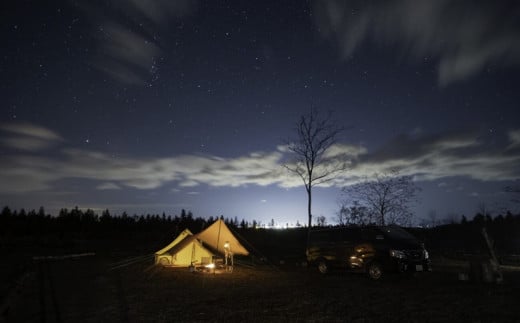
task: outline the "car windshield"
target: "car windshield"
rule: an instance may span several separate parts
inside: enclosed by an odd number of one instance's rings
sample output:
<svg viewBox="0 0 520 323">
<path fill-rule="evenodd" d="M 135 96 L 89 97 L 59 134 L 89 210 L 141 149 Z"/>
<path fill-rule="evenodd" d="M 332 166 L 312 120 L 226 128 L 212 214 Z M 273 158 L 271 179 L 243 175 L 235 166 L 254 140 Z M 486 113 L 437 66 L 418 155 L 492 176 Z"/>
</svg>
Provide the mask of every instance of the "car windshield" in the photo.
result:
<svg viewBox="0 0 520 323">
<path fill-rule="evenodd" d="M 412 235 L 405 230 L 399 227 L 395 226 L 390 226 L 386 227 L 382 227 L 378 229 L 383 233 L 384 237 L 385 237 L 392 240 L 407 240 L 416 241 L 417 239 Z"/>
</svg>

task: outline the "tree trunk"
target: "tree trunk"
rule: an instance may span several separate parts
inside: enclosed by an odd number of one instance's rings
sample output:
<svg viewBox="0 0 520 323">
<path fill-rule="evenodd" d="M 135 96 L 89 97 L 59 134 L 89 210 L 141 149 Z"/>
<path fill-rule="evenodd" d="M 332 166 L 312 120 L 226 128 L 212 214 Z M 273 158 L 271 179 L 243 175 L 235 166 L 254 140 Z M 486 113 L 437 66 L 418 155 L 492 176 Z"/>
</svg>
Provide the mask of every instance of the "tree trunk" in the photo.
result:
<svg viewBox="0 0 520 323">
<path fill-rule="evenodd" d="M 381 224 L 379 225 L 384 226 L 385 224 L 385 212 L 382 210 L 384 210 L 384 206 L 383 204 L 380 208 L 380 220 Z"/>
<path fill-rule="evenodd" d="M 311 188 L 309 188 L 307 189 L 308 199 L 308 223 L 307 242 L 307 248 L 309 247 L 310 239 L 310 234 L 312 223 L 312 215 L 311 211 L 312 199 L 312 195 Z"/>
</svg>

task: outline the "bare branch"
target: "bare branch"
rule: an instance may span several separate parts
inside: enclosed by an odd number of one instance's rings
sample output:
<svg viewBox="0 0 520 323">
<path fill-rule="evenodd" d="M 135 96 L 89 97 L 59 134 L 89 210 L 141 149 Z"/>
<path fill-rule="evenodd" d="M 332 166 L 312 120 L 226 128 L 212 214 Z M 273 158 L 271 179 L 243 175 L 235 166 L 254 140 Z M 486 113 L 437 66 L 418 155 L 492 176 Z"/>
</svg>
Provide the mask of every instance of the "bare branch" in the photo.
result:
<svg viewBox="0 0 520 323">
<path fill-rule="evenodd" d="M 309 230 L 312 225 L 311 200 L 312 202 L 312 187 L 333 180 L 335 174 L 346 169 L 346 162 L 339 163 L 330 161 L 325 158 L 325 154 L 328 149 L 335 144 L 339 135 L 343 128 L 336 125 L 330 114 L 324 118 L 320 117 L 315 108 L 311 107 L 310 113 L 301 116 L 295 126 L 296 138 L 287 141 L 287 147 L 293 154 L 295 158 L 292 163 L 284 165 L 286 169 L 298 175 L 302 180 L 305 186 L 308 196 L 308 224 Z"/>
<path fill-rule="evenodd" d="M 382 225 L 393 223 L 398 224 L 408 224 L 412 215 L 408 205 L 416 201 L 416 195 L 420 189 L 416 187 L 411 176 L 399 176 L 398 172 L 394 172 L 382 174 L 375 174 L 373 179 L 367 179 L 363 182 L 352 186 L 343 188 L 343 192 L 349 198 L 360 202 L 367 207 L 370 212 L 378 219 L 378 223 Z"/>
</svg>

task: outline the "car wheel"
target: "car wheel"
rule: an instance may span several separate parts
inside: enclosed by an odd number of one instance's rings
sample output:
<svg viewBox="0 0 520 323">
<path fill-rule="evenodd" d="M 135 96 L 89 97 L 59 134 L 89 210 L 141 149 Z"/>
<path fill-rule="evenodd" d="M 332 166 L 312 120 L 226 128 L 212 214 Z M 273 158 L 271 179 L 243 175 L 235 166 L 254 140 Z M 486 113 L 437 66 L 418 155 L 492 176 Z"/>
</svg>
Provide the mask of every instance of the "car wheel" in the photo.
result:
<svg viewBox="0 0 520 323">
<path fill-rule="evenodd" d="M 370 279 L 375 280 L 381 280 L 381 279 L 383 276 L 383 270 L 381 265 L 377 262 L 373 262 L 369 264 L 367 268 L 367 274 Z"/>
<path fill-rule="evenodd" d="M 321 274 L 325 274 L 329 271 L 329 267 L 327 261 L 324 259 L 320 259 L 317 264 L 318 266 L 317 265 L 318 270 Z"/>
</svg>

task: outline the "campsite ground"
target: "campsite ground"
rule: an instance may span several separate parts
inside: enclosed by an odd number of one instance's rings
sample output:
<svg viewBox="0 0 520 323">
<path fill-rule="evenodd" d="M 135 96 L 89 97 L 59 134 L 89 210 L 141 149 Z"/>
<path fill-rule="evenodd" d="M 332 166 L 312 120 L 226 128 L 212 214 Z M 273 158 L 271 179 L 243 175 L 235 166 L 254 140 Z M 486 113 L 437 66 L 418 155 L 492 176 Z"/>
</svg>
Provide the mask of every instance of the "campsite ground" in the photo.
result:
<svg viewBox="0 0 520 323">
<path fill-rule="evenodd" d="M 518 322 L 520 318 L 518 303 L 520 296 L 520 272 L 511 267 L 505 274 L 505 281 L 502 285 L 457 280 L 457 274 L 465 264 L 439 259 L 434 262 L 434 272 L 404 279 L 393 279 L 374 283 L 361 275 L 338 272 L 323 276 L 313 269 L 287 262 L 281 266 L 236 267 L 232 274 L 209 274 L 191 273 L 184 269 L 153 267 L 151 257 L 132 264 L 119 261 L 132 258 L 132 254 L 105 250 L 90 256 L 57 260 L 23 262 L 21 258 L 16 260 L 20 264 L 24 263 L 14 281 L 2 306 L 2 319 L 8 322 L 121 322 L 134 321 L 173 322 L 244 321 L 255 322 L 300 321 L 323 322 L 339 321 L 356 322 Z M 20 257 L 20 253 L 11 253 L 7 258 Z M 5 261 L 1 268 L 7 271 Z M 7 282 L 5 275 L 1 283 Z"/>
</svg>

